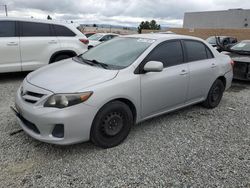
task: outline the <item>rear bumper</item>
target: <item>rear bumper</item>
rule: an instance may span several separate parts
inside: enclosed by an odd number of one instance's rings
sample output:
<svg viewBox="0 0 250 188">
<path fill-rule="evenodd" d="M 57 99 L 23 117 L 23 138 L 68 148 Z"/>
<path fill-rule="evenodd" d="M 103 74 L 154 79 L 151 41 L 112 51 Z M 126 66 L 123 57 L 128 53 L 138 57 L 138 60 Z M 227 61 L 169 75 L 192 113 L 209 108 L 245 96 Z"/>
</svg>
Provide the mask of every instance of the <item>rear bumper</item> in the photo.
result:
<svg viewBox="0 0 250 188">
<path fill-rule="evenodd" d="M 226 79 L 226 85 L 225 90 L 229 89 L 231 87 L 233 78 L 233 72 L 231 71 L 229 72 L 227 72 L 224 76 Z"/>
</svg>

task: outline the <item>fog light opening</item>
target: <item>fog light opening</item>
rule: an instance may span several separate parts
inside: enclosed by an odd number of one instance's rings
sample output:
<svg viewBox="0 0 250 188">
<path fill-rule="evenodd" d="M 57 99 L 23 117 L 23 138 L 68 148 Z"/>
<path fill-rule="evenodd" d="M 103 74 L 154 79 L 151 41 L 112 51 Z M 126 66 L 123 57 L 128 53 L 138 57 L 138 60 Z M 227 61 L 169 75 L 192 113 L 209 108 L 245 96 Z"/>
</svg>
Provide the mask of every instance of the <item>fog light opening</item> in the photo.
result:
<svg viewBox="0 0 250 188">
<path fill-rule="evenodd" d="M 56 124 L 52 132 L 52 136 L 56 137 L 57 138 L 63 138 L 64 136 L 64 125 L 62 124 Z"/>
</svg>

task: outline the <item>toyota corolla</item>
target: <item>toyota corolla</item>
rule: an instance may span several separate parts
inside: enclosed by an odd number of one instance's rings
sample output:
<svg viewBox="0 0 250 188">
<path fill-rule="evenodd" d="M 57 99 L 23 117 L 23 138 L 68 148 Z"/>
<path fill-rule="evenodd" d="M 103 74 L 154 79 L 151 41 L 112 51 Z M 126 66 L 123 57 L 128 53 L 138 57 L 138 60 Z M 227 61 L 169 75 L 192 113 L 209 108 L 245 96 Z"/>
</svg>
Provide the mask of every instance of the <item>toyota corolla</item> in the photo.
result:
<svg viewBox="0 0 250 188">
<path fill-rule="evenodd" d="M 77 143 L 90 140 L 96 145 L 105 148 L 114 147 L 124 141 L 133 125 L 144 120 L 201 102 L 205 108 L 214 108 L 218 106 L 222 98 L 224 90 L 230 88 L 233 75 L 232 70 L 232 60 L 227 56 L 219 53 L 211 46 L 200 38 L 179 35 L 149 34 L 118 37 L 94 48 L 77 57 L 46 66 L 31 73 L 26 77 L 17 92 L 14 111 L 20 125 L 25 132 L 34 138 L 48 143 L 64 145 Z"/>
</svg>

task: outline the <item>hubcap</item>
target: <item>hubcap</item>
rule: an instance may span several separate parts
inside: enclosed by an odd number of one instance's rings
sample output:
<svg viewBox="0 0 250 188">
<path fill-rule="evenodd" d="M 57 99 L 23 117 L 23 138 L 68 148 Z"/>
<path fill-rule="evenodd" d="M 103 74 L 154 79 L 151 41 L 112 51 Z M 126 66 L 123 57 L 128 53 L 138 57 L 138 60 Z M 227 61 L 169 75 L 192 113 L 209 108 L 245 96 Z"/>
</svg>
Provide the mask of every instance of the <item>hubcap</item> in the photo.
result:
<svg viewBox="0 0 250 188">
<path fill-rule="evenodd" d="M 212 101 L 214 102 L 218 100 L 220 96 L 220 89 L 218 86 L 214 88 L 212 95 Z"/>
<path fill-rule="evenodd" d="M 123 117 L 121 113 L 115 112 L 113 112 L 109 114 L 102 119 L 102 132 L 107 136 L 113 136 L 117 135 L 122 129 L 123 127 Z"/>
</svg>

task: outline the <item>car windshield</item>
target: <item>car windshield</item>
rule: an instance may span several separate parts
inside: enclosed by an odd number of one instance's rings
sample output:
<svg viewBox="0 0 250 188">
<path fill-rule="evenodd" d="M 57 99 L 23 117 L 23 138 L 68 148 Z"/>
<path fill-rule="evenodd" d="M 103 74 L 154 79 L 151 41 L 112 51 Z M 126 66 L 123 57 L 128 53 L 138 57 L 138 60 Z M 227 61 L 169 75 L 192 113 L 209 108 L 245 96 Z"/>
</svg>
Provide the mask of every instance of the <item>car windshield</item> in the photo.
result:
<svg viewBox="0 0 250 188">
<path fill-rule="evenodd" d="M 135 38 L 133 38 L 118 37 L 114 39 L 101 44 L 91 49 L 80 56 L 83 60 L 87 60 L 91 61 L 100 62 L 103 64 L 105 64 L 110 67 L 114 67 L 120 69 L 124 68 L 130 65 L 156 40 L 149 39 Z"/>
<path fill-rule="evenodd" d="M 232 47 L 231 46 L 231 50 L 236 51 L 245 51 L 250 52 L 250 41 L 246 42 L 248 41 L 243 41 L 239 43 L 238 43 Z"/>
<path fill-rule="evenodd" d="M 93 35 L 88 38 L 89 40 L 93 40 L 97 41 L 101 39 L 104 35 L 100 34 L 95 34 Z"/>
</svg>

